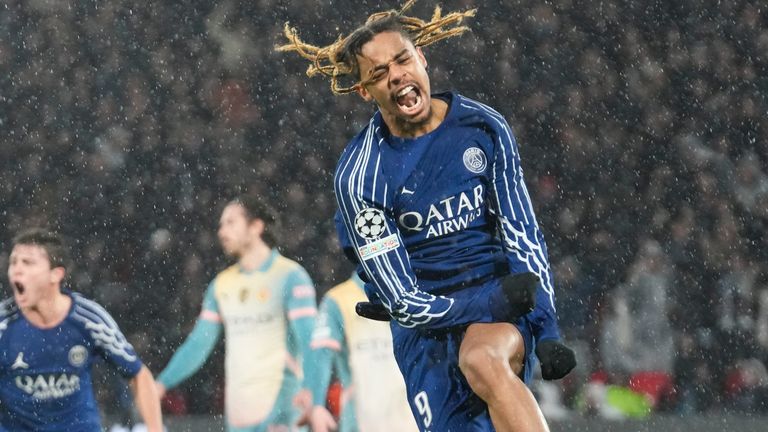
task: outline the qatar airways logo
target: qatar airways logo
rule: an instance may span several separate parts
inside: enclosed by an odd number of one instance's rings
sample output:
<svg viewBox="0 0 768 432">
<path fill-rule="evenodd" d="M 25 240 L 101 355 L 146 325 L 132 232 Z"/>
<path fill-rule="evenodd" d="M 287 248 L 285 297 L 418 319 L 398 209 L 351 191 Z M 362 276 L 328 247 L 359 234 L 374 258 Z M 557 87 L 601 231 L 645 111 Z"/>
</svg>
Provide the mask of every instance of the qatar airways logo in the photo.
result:
<svg viewBox="0 0 768 432">
<path fill-rule="evenodd" d="M 424 214 L 414 211 L 402 213 L 398 219 L 399 226 L 408 232 L 420 232 L 427 229 L 426 238 L 436 237 L 466 229 L 470 223 L 482 214 L 482 205 L 484 201 L 484 190 L 483 185 L 478 185 L 471 191 L 457 194 L 430 205 L 428 211 Z"/>
<path fill-rule="evenodd" d="M 47 375 L 27 376 L 17 376 L 15 380 L 17 387 L 29 395 L 39 400 L 56 399 L 68 396 L 80 390 L 79 376 L 75 375 L 59 374 L 61 375 L 52 374 Z"/>
</svg>

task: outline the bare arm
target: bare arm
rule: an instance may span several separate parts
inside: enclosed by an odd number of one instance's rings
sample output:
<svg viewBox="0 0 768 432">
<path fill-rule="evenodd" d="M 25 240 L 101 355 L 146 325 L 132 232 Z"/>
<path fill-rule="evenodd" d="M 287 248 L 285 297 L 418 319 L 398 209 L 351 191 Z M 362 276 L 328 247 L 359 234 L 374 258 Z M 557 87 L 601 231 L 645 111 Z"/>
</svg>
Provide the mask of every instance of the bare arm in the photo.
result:
<svg viewBox="0 0 768 432">
<path fill-rule="evenodd" d="M 162 417 L 160 403 L 160 397 L 158 396 L 153 375 L 146 366 L 142 366 L 138 374 L 130 380 L 130 386 L 134 396 L 134 400 L 139 413 L 149 432 L 163 432 Z"/>
</svg>

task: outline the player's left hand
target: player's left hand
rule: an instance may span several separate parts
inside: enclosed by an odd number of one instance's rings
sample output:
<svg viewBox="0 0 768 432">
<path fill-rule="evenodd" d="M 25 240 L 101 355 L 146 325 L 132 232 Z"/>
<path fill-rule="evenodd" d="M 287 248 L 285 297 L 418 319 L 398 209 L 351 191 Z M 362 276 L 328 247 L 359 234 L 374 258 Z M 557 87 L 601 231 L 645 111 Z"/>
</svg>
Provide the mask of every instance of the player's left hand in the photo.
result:
<svg viewBox="0 0 768 432">
<path fill-rule="evenodd" d="M 531 312 L 535 309 L 537 287 L 540 280 L 536 274 L 529 272 L 524 272 L 503 277 L 500 281 L 500 289 L 491 294 L 488 298 L 488 302 L 491 314 L 495 322 L 515 322 L 518 318 Z"/>
<path fill-rule="evenodd" d="M 554 380 L 561 379 L 571 371 L 577 364 L 574 351 L 569 348 L 560 342 L 555 340 L 545 340 L 538 343 L 536 347 L 535 352 L 540 362 L 541 366 L 542 378 L 545 380 Z"/>
</svg>

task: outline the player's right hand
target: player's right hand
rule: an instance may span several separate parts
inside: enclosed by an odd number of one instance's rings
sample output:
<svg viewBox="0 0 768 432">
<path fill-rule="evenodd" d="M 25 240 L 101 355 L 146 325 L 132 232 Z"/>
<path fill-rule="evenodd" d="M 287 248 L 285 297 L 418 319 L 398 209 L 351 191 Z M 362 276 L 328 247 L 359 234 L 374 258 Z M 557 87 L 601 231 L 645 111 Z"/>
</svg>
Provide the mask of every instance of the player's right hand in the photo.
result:
<svg viewBox="0 0 768 432">
<path fill-rule="evenodd" d="M 355 309 L 357 314 L 362 317 L 373 320 L 380 321 L 390 321 L 391 317 L 387 310 L 381 303 L 365 302 L 357 302 Z"/>
<path fill-rule="evenodd" d="M 329 410 L 322 406 L 314 406 L 311 411 L 309 424 L 311 432 L 326 432 L 338 430 L 338 424 Z"/>
<path fill-rule="evenodd" d="M 162 400 L 165 395 L 166 391 L 166 389 L 165 385 L 158 381 L 155 381 L 155 385 L 157 394 L 159 399 Z"/>
<path fill-rule="evenodd" d="M 574 351 L 569 348 L 560 342 L 555 340 L 545 340 L 538 343 L 536 347 L 535 352 L 540 361 L 542 377 L 545 380 L 556 380 L 562 378 L 575 368 L 577 363 Z"/>
<path fill-rule="evenodd" d="M 296 424 L 299 426 L 304 426 L 309 424 L 311 412 L 312 404 L 312 396 L 310 390 L 306 389 L 302 389 L 293 397 L 293 405 L 299 410 L 300 414 Z"/>
</svg>

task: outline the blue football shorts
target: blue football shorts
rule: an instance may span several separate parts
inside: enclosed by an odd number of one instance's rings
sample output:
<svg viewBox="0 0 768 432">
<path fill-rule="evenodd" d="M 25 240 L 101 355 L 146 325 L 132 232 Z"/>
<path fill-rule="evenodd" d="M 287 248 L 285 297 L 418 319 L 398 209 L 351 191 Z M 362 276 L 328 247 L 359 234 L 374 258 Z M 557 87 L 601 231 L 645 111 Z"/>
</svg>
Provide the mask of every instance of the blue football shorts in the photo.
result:
<svg viewBox="0 0 768 432">
<path fill-rule="evenodd" d="M 467 326 L 454 327 L 444 330 L 424 330 L 404 328 L 392 321 L 390 325 L 392 330 L 395 357 L 405 380 L 410 406 L 421 432 L 495 432 L 485 402 L 472 392 L 458 365 L 459 351 Z M 521 377 L 527 385 L 530 381 L 535 361 L 533 336 L 529 322 L 523 316 L 514 323 L 523 337 L 526 352 Z M 492 290 L 498 289 L 499 281 L 495 279 L 482 285 L 451 293 L 452 297 L 464 296 L 487 300 Z M 494 322 L 490 315 L 477 322 Z"/>
</svg>

